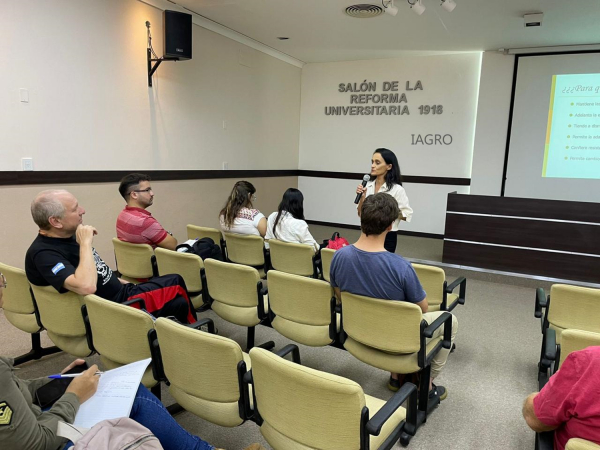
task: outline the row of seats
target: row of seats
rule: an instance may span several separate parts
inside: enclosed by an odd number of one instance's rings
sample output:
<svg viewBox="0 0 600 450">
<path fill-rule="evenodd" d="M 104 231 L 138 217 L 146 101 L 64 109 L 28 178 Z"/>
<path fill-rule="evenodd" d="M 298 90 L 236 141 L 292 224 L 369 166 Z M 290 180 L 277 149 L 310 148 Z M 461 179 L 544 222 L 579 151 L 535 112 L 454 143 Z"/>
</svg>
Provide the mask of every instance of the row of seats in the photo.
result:
<svg viewBox="0 0 600 450">
<path fill-rule="evenodd" d="M 330 265 L 336 250 L 323 248 L 316 256 L 312 247 L 307 245 L 283 242 L 275 239 L 269 240 L 270 250 L 265 250 L 264 241 L 260 236 L 225 233 L 213 228 L 204 227 L 188 224 L 187 231 L 189 239 L 211 238 L 215 242 L 220 242 L 226 260 L 232 262 L 256 268 L 261 278 L 265 278 L 265 270 L 271 268 L 282 272 L 314 278 L 321 278 L 329 282 Z M 183 277 L 190 292 L 195 295 L 192 303 L 199 308 L 201 298 L 199 294 L 205 287 L 202 260 L 196 256 L 184 253 L 178 253 L 158 248 L 154 252 L 149 245 L 125 243 L 113 237 L 113 241 L 118 271 L 127 279 L 135 282 L 139 279 L 147 279 L 159 274 L 178 273 Z M 423 287 L 427 293 L 429 311 L 452 311 L 456 305 L 464 301 L 466 294 L 466 278 L 460 277 L 448 285 L 444 270 L 438 267 L 419 264 L 412 264 Z M 208 301 L 205 295 L 204 302 Z"/>
<path fill-rule="evenodd" d="M 451 317 L 448 313 L 429 326 L 421 320 L 421 312 L 417 306 L 401 302 L 391 302 L 344 294 L 344 308 L 336 307 L 330 283 L 313 277 L 315 273 L 302 276 L 271 270 L 267 272 L 268 292 L 261 279 L 261 273 L 254 267 L 208 259 L 203 261 L 195 255 L 183 254 L 159 248 L 146 254 L 145 259 L 155 265 L 152 276 L 162 273 L 180 273 L 186 280 L 195 306 L 203 305 L 211 307 L 221 318 L 248 327 L 247 349 L 254 347 L 254 329 L 257 324 L 264 323 L 290 339 L 311 346 L 334 345 L 347 350 L 361 361 L 384 370 L 405 373 L 422 372 L 421 383 L 423 388 L 417 402 L 415 393 L 404 391 L 404 399 L 415 396 L 413 412 L 402 441 L 406 444 L 434 406 L 428 404 L 429 363 L 441 348 L 450 346 Z M 139 310 L 91 296 L 83 298 L 75 294 L 59 294 L 51 287 L 43 288 L 32 286 L 35 301 L 24 313 L 35 315 L 38 326 L 36 333 L 45 327 L 51 339 L 62 349 L 77 356 L 87 356 L 94 352 L 99 353 L 104 367 L 108 369 L 152 356 L 153 363 L 144 376 L 143 383 L 160 396 L 160 381 L 173 385 L 171 378 L 179 378 L 180 369 L 170 373 L 163 361 L 174 357 L 189 363 L 190 355 L 201 363 L 211 360 L 199 354 L 195 344 L 186 351 L 174 340 L 172 348 L 160 343 L 158 320 L 155 325 L 150 316 Z M 462 278 L 447 286 L 442 270 L 442 280 L 436 280 L 441 299 L 436 308 L 446 310 L 464 302 L 466 280 Z M 181 406 L 205 418 L 202 411 L 207 408 L 213 416 L 215 405 L 183 395 L 186 389 L 174 387 L 171 392 Z M 0 267 L 11 279 L 20 278 L 23 294 L 29 287 L 24 272 L 4 265 Z M 7 289 L 6 296 L 7 318 L 11 315 L 18 291 Z M 117 242 L 114 249 L 119 259 L 117 248 L 125 248 L 134 255 L 144 246 Z M 426 345 L 426 339 L 445 322 L 446 334 Z M 238 399 L 238 420 L 252 417 L 262 423 L 259 413 L 251 416 L 245 405 L 243 415 Z M 396 427 L 392 438 L 390 446 L 397 440 L 402 427 Z M 209 331 L 214 329 L 206 319 L 195 326 L 209 325 Z M 196 378 L 199 371 L 194 369 L 186 379 Z M 141 272 L 129 272 L 134 278 L 146 276 Z M 215 336 L 238 348 L 238 344 L 228 339 Z M 384 403 L 370 401 L 372 410 Z M 450 294 L 460 285 L 460 295 Z M 258 347 L 272 348 L 273 343 L 266 343 Z M 147 334 L 156 333 L 147 344 Z M 427 275 L 425 271 L 422 276 L 425 285 Z M 374 318 L 376 327 L 366 317 Z M 244 397 L 239 387 L 238 398 Z M 247 354 L 243 362 L 249 366 Z M 282 243 L 282 247 L 295 244 Z M 366 431 L 361 436 L 370 436 Z"/>
<path fill-rule="evenodd" d="M 592 346 L 600 346 L 600 323 L 598 319 L 600 315 L 600 289 L 582 287 L 560 284 L 554 284 L 548 296 L 543 288 L 538 288 L 536 292 L 534 316 L 540 319 L 541 324 L 542 340 L 540 359 L 538 365 L 538 383 L 540 391 L 570 353 Z M 566 446 L 566 450 L 600 450 L 600 446 L 582 439 L 570 439 Z M 553 450 L 553 432 L 536 434 L 536 449 L 543 450 Z"/>
</svg>

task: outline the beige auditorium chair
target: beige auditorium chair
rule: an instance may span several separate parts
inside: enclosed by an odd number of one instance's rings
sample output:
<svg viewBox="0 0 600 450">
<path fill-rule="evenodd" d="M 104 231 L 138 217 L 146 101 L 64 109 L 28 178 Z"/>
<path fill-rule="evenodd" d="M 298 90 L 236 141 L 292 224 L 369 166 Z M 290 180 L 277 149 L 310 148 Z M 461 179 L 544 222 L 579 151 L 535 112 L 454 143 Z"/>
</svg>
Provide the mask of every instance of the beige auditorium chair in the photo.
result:
<svg viewBox="0 0 600 450">
<path fill-rule="evenodd" d="M 303 449 L 341 449 L 348 450 L 391 449 L 400 437 L 402 445 L 407 445 L 415 430 L 417 394 L 414 384 L 407 383 L 387 402 L 365 394 L 360 386 L 351 380 L 300 365 L 298 347 L 291 345 L 276 354 L 257 347 L 249 351 L 253 371 L 245 378 L 252 380 L 255 403 L 255 420 L 260 426 L 261 433 L 274 450 Z M 290 351 L 294 352 L 294 362 L 287 361 L 282 357 Z M 401 406 L 407 399 L 408 403 L 406 410 Z"/>
<path fill-rule="evenodd" d="M 14 358 L 14 365 L 18 365 L 33 360 L 41 359 L 41 357 L 61 351 L 58 347 L 42 348 L 41 343 L 40 332 L 44 329 L 39 320 L 38 314 L 33 301 L 29 283 L 23 270 L 15 267 L 0 263 L 0 272 L 6 277 L 6 286 L 3 293 L 3 305 L 4 315 L 11 324 L 17 328 L 31 335 L 31 342 L 32 346 L 31 350 L 27 353 Z"/>
<path fill-rule="evenodd" d="M 600 450 L 600 445 L 594 443 L 583 439 L 575 438 L 571 438 L 567 443 L 564 450 Z"/>
<path fill-rule="evenodd" d="M 39 313 L 40 320 L 54 344 L 62 350 L 77 357 L 86 357 L 92 354 L 93 350 L 89 347 L 86 335 L 86 329 L 81 313 L 81 308 L 84 304 L 84 297 L 72 292 L 59 293 L 51 286 L 39 286 L 31 285 L 34 296 Z"/>
<path fill-rule="evenodd" d="M 452 311 L 458 304 L 465 305 L 466 291 L 466 277 L 460 277 L 455 280 L 449 285 L 447 284 L 446 277 L 444 270 L 438 267 L 413 263 L 412 265 L 427 295 L 428 307 L 428 312 L 443 311 Z M 459 294 L 453 293 L 459 286 Z"/>
<path fill-rule="evenodd" d="M 152 357 L 147 334 L 154 328 L 154 322 L 151 316 L 147 313 L 128 305 L 136 303 L 143 308 L 145 306 L 143 300 L 135 299 L 122 304 L 103 299 L 95 295 L 87 295 L 82 310 L 83 317 L 87 327 L 87 333 L 89 346 L 100 355 L 103 368 L 109 370 L 134 362 Z M 149 365 L 142 379 L 142 384 L 150 389 L 159 386 L 152 392 L 160 393 L 159 381 L 153 377 L 152 367 Z"/>
<path fill-rule="evenodd" d="M 248 387 L 241 381 L 251 363 L 248 356 L 244 353 L 238 344 L 233 340 L 186 326 L 164 318 L 158 318 L 154 325 L 165 377 L 169 385 L 169 392 L 181 407 L 203 419 L 220 426 L 233 427 L 240 425 L 253 414 Z M 214 326 L 208 318 L 200 322 L 210 323 L 209 330 L 214 331 Z"/>
<path fill-rule="evenodd" d="M 122 276 L 119 277 L 131 282 L 137 283 L 141 280 L 146 280 L 158 275 L 156 265 L 154 252 L 151 246 L 146 244 L 134 244 L 121 241 L 117 238 L 112 239 L 115 255 L 117 269 Z"/>
<path fill-rule="evenodd" d="M 312 245 L 284 242 L 277 239 L 270 239 L 269 244 L 271 268 L 279 271 L 302 276 L 318 278 L 318 271 L 319 257 Z"/>
<path fill-rule="evenodd" d="M 325 281 L 330 282 L 330 270 L 331 262 L 336 251 L 332 249 L 322 248 L 320 254 L 321 254 L 321 258 L 322 276 Z"/>
<path fill-rule="evenodd" d="M 184 279 L 188 292 L 189 296 L 194 308 L 198 309 L 209 304 L 208 295 L 206 285 L 206 280 L 204 264 L 200 256 L 194 254 L 182 252 L 178 252 L 166 249 L 156 248 L 155 253 L 159 275 L 178 274 Z"/>
<path fill-rule="evenodd" d="M 212 302 L 211 305 L 212 309 L 218 316 L 227 321 L 248 328 L 247 335 L 247 349 L 253 348 L 255 340 L 255 326 L 268 319 L 268 308 L 267 290 L 263 287 L 258 270 L 249 266 L 224 262 L 213 259 L 204 260 L 205 266 L 208 290 Z"/>
<path fill-rule="evenodd" d="M 268 282 L 270 315 L 272 327 L 282 335 L 296 342 L 313 347 L 329 345 L 337 341 L 338 328 L 339 320 L 335 311 L 336 300 L 330 285 L 326 281 L 286 273 L 275 270 L 269 270 L 267 278 Z"/>
<path fill-rule="evenodd" d="M 548 372 L 552 365 L 551 357 L 557 345 L 561 344 L 562 332 L 567 329 L 573 329 L 600 333 L 600 289 L 596 289 L 562 284 L 554 284 L 551 288 L 550 294 L 547 298 L 544 289 L 538 288 L 536 292 L 535 317 L 540 318 L 543 335 L 539 366 L 538 381 L 541 387 L 548 379 Z"/>
<path fill-rule="evenodd" d="M 451 349 L 452 315 L 447 312 L 442 313 L 439 318 L 429 325 L 423 320 L 421 308 L 413 303 L 378 299 L 342 292 L 342 327 L 341 338 L 344 348 L 357 359 L 387 372 L 406 374 L 420 372 L 419 403 L 419 425 L 426 420 L 426 416 L 439 403 L 439 399 L 429 403 L 428 393 L 432 358 L 443 348 Z M 430 339 L 435 330 L 444 324 L 444 336 Z"/>
<path fill-rule="evenodd" d="M 214 228 L 204 227 L 188 224 L 186 228 L 187 228 L 187 235 L 188 239 L 195 239 L 208 238 L 212 239 L 215 244 L 222 246 L 223 237 L 220 230 Z"/>
<path fill-rule="evenodd" d="M 246 235 L 224 232 L 225 246 L 228 261 L 239 264 L 250 266 L 257 269 L 261 277 L 264 277 L 268 267 L 268 252 L 264 246 L 264 241 L 262 237 L 254 235 Z"/>
</svg>

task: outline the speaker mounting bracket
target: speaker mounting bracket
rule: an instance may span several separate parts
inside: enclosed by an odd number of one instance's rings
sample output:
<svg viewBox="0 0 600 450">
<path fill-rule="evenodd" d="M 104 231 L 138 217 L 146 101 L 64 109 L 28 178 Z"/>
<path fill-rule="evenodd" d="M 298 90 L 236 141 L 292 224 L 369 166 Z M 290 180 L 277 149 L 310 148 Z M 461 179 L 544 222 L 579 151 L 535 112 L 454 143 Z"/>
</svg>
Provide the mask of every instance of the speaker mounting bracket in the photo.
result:
<svg viewBox="0 0 600 450">
<path fill-rule="evenodd" d="M 152 88 L 152 76 L 159 66 L 163 61 L 179 61 L 179 58 L 175 57 L 152 58 L 151 48 L 147 48 L 147 59 L 148 81 L 148 86 Z M 153 61 L 156 64 L 152 65 Z"/>
</svg>

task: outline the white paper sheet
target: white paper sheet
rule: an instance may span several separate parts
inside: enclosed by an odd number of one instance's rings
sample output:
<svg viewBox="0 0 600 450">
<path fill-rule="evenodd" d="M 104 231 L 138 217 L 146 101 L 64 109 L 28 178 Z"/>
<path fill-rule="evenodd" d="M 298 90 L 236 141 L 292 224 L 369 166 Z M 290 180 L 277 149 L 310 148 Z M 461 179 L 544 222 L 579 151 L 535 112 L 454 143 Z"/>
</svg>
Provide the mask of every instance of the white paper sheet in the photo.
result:
<svg viewBox="0 0 600 450">
<path fill-rule="evenodd" d="M 151 358 L 143 360 L 120 367 L 103 373 L 100 377 L 98 388 L 96 393 L 91 398 L 81 405 L 74 422 L 75 427 L 91 428 L 97 423 L 103 420 L 124 417 L 129 417 L 135 396 L 141 380 L 146 369 L 151 361 Z"/>
</svg>

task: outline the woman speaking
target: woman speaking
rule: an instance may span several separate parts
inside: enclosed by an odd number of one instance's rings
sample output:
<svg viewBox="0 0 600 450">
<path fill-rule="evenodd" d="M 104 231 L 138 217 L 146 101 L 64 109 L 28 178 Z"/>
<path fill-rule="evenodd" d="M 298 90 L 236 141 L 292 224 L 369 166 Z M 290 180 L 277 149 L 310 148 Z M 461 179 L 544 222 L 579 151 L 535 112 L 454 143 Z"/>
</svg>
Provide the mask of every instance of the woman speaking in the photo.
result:
<svg viewBox="0 0 600 450">
<path fill-rule="evenodd" d="M 361 195 L 357 209 L 360 217 L 362 205 L 365 198 L 370 195 L 380 192 L 387 193 L 397 200 L 400 211 L 400 215 L 396 221 L 392 224 L 392 229 L 386 236 L 384 246 L 387 251 L 394 253 L 396 249 L 397 241 L 397 233 L 401 220 L 411 221 L 413 210 L 409 205 L 409 201 L 401 182 L 401 173 L 396 155 L 390 150 L 383 148 L 379 148 L 374 152 L 371 162 L 371 179 L 365 186 L 359 185 L 356 192 Z"/>
</svg>

